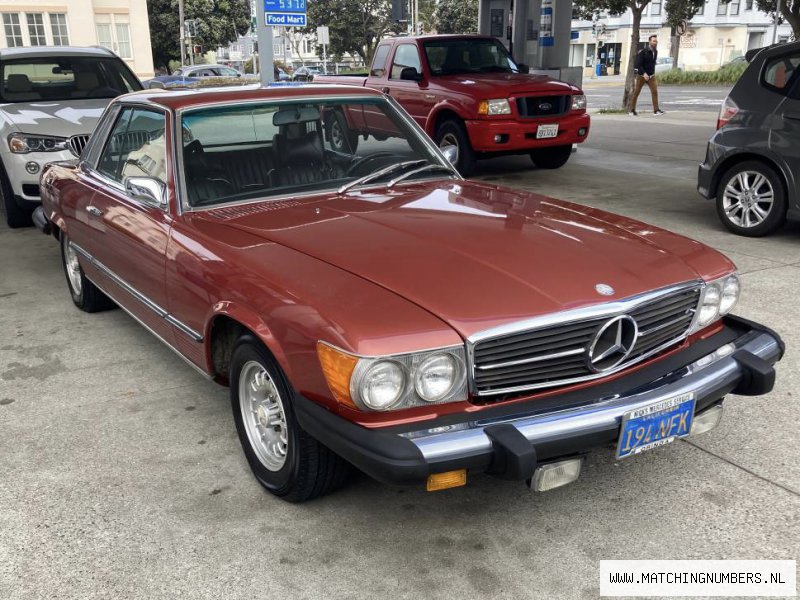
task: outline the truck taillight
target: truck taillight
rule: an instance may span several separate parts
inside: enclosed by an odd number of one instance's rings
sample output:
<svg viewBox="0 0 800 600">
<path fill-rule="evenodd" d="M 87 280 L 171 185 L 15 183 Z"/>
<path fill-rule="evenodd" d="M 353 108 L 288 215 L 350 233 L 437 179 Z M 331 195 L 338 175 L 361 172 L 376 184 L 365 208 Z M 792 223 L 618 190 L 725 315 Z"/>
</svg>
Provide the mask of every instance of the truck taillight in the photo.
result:
<svg viewBox="0 0 800 600">
<path fill-rule="evenodd" d="M 725 100 L 720 110 L 717 125 L 717 129 L 719 129 L 727 124 L 739 111 L 739 109 L 735 102 L 728 97 Z"/>
</svg>

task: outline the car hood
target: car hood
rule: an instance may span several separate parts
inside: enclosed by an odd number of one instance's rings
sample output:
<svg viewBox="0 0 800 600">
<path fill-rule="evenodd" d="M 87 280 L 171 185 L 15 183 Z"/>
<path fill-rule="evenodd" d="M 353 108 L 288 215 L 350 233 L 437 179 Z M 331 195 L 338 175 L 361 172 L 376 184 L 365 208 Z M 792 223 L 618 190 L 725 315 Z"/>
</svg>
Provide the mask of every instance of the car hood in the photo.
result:
<svg viewBox="0 0 800 600">
<path fill-rule="evenodd" d="M 437 77 L 437 82 L 446 87 L 450 85 L 461 90 L 471 89 L 482 94 L 498 93 L 498 86 L 502 86 L 503 94 L 512 95 L 522 92 L 561 94 L 569 94 L 579 92 L 577 88 L 565 82 L 553 79 L 545 75 L 541 75 L 510 73 L 482 73 L 480 74 L 470 74 L 448 75 Z"/>
<path fill-rule="evenodd" d="M 13 129 L 24 133 L 61 136 L 66 137 L 78 134 L 90 134 L 93 130 L 103 112 L 111 100 L 110 98 L 96 99 L 71 100 L 67 103 L 63 102 L 48 102 L 12 103 L 0 105 L 0 114 Z"/>
<path fill-rule="evenodd" d="M 626 297 L 678 283 L 721 275 L 734 268 L 726 258 L 698 242 L 616 215 L 530 193 L 467 181 L 414 184 L 390 192 L 370 193 L 365 192 L 333 197 L 256 203 L 195 213 L 197 218 L 240 229 L 329 263 L 392 291 L 444 320 L 465 337 L 492 327 L 545 314 Z M 601 296 L 594 287 L 601 283 L 614 287 L 613 296 Z"/>
</svg>

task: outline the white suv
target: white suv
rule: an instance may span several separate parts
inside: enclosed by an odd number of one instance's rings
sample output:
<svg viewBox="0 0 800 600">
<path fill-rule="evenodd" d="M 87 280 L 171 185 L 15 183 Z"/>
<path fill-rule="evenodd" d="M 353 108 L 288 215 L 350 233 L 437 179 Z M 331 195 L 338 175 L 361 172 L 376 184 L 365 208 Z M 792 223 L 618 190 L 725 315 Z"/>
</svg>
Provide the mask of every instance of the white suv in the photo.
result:
<svg viewBox="0 0 800 600">
<path fill-rule="evenodd" d="M 105 48 L 50 47 L 2 48 L 0 55 L 0 185 L 8 225 L 13 228 L 31 225 L 32 210 L 40 203 L 39 175 L 45 163 L 73 158 L 68 143 L 78 155 L 109 101 L 120 94 L 143 89 L 140 81 L 121 59 Z"/>
</svg>

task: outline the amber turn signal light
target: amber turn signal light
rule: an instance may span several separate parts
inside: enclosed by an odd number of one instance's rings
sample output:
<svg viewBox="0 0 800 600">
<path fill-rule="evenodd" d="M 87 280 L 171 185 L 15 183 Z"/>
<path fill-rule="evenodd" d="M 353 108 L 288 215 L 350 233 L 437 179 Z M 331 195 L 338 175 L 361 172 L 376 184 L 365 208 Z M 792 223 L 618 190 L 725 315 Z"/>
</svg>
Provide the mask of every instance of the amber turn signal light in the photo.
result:
<svg viewBox="0 0 800 600">
<path fill-rule="evenodd" d="M 489 105 L 488 101 L 484 100 L 479 102 L 478 109 L 478 114 L 481 115 L 488 115 L 489 109 Z"/>
<path fill-rule="evenodd" d="M 458 470 L 434 474 L 429 475 L 426 488 L 429 492 L 467 485 L 467 477 L 466 469 Z"/>
<path fill-rule="evenodd" d="M 317 350 L 322 370 L 329 388 L 337 402 L 356 409 L 356 407 L 350 395 L 350 382 L 353 371 L 358 361 L 357 357 L 351 355 L 318 341 Z"/>
</svg>

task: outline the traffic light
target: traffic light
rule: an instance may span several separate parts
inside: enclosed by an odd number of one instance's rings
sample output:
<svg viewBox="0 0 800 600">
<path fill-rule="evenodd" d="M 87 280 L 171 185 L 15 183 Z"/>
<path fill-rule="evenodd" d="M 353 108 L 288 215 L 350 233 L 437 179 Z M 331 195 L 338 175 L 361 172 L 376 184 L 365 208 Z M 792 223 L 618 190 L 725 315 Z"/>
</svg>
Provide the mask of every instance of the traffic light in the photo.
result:
<svg viewBox="0 0 800 600">
<path fill-rule="evenodd" d="M 202 49 L 200 45 L 194 45 L 193 48 L 193 54 L 198 55 L 202 54 Z"/>
<path fill-rule="evenodd" d="M 423 33 L 423 24 L 421 23 L 417 23 L 416 28 L 417 29 L 416 34 L 418 35 L 422 35 Z"/>
<path fill-rule="evenodd" d="M 392 20 L 396 22 L 408 22 L 408 0 L 391 0 L 391 9 Z"/>
</svg>

